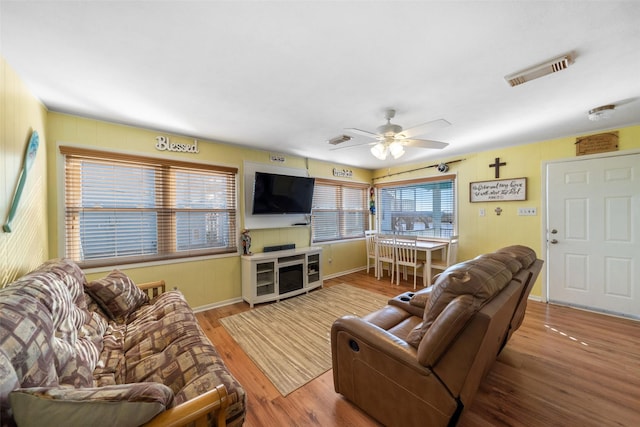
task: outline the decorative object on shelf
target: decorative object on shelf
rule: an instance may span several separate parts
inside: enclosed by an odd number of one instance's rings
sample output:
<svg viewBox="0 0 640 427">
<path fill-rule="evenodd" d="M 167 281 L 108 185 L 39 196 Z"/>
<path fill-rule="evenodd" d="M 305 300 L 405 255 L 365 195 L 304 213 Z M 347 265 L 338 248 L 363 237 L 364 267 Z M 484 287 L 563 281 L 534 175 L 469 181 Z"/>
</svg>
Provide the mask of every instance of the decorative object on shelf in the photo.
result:
<svg viewBox="0 0 640 427">
<path fill-rule="evenodd" d="M 589 110 L 588 115 L 588 119 L 591 121 L 596 121 L 609 119 L 614 113 L 615 105 L 610 104 L 602 106 Z"/>
<path fill-rule="evenodd" d="M 611 132 L 576 138 L 576 156 L 591 154 L 614 151 L 617 151 L 619 147 L 618 140 L 619 142 L 619 134 L 618 131 Z"/>
<path fill-rule="evenodd" d="M 495 210 L 497 216 L 500 216 L 501 215 L 502 209 L 500 207 L 496 207 Z"/>
<path fill-rule="evenodd" d="M 27 177 L 29 171 L 34 162 L 39 144 L 39 136 L 37 131 L 33 131 L 27 146 L 20 176 L 6 222 L 2 227 L 4 232 L 10 233 L 12 230 L 11 225 L 17 210 Z"/>
<path fill-rule="evenodd" d="M 517 201 L 526 200 L 526 190 L 527 178 L 515 178 L 511 179 L 507 179 L 488 181 L 470 182 L 470 202 L 505 201 Z"/>
<path fill-rule="evenodd" d="M 499 175 L 499 168 L 502 166 L 506 166 L 507 163 L 505 162 L 500 162 L 500 158 L 498 156 L 496 159 L 495 157 L 495 162 L 494 164 L 490 164 L 489 167 L 494 167 L 495 169 L 495 177 L 497 180 L 500 176 Z"/>
<path fill-rule="evenodd" d="M 250 246 L 251 248 L 251 241 L 250 230 L 246 229 L 243 229 L 241 233 L 241 242 L 243 250 L 243 254 L 246 255 L 251 255 Z"/>
</svg>

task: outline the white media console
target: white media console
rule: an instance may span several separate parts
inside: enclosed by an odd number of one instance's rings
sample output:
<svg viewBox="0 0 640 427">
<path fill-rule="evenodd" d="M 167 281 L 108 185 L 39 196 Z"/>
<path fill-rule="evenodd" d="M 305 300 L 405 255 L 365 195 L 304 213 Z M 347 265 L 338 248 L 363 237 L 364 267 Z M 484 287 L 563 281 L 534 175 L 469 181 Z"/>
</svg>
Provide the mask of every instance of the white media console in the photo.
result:
<svg viewBox="0 0 640 427">
<path fill-rule="evenodd" d="M 242 255 L 242 298 L 252 306 L 257 303 L 274 301 L 308 292 L 309 290 L 322 286 L 323 282 L 322 276 L 321 247 L 307 247 L 246 255 Z"/>
</svg>

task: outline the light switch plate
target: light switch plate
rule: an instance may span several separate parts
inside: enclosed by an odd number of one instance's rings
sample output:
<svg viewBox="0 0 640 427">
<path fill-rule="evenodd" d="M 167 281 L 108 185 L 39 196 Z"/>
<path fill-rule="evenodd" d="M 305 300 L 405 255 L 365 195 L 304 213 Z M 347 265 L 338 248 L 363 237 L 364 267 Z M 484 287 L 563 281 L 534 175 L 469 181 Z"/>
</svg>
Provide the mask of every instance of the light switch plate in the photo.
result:
<svg viewBox="0 0 640 427">
<path fill-rule="evenodd" d="M 533 207 L 520 207 L 522 208 L 518 208 L 518 216 L 536 216 L 537 214 L 537 208 Z"/>
</svg>

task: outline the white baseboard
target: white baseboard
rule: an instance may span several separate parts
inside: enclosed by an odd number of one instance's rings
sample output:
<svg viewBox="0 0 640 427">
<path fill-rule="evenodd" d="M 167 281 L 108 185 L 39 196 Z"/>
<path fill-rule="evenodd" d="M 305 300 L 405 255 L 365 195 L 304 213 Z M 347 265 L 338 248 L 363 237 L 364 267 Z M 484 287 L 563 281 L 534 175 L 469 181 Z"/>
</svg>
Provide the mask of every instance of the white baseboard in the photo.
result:
<svg viewBox="0 0 640 427">
<path fill-rule="evenodd" d="M 194 313 L 201 312 L 233 304 L 243 301 L 242 297 L 239 297 L 217 302 L 193 308 Z M 323 276 L 323 280 L 329 279 L 333 279 L 341 276 L 360 271 L 366 270 L 366 266 L 362 266 L 353 269 L 332 274 L 327 276 Z"/>
<path fill-rule="evenodd" d="M 235 298 L 227 300 L 217 302 L 193 308 L 194 313 L 205 311 L 212 309 L 221 307 L 244 301 L 241 297 L 237 297 L 239 298 Z"/>
<path fill-rule="evenodd" d="M 352 273 L 358 272 L 359 271 L 366 270 L 366 266 L 362 266 L 364 267 L 358 267 L 350 270 L 344 271 L 343 271 L 329 275 L 323 276 L 323 279 L 332 279 L 345 275 Z M 372 270 L 373 272 L 373 267 Z"/>
</svg>

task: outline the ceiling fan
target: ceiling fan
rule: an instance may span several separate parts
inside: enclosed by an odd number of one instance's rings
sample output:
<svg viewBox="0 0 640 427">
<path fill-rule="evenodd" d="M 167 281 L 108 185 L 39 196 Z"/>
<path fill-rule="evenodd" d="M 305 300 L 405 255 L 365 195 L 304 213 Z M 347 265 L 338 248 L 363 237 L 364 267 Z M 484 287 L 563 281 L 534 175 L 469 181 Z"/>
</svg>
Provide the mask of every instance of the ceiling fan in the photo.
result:
<svg viewBox="0 0 640 427">
<path fill-rule="evenodd" d="M 377 142 L 370 142 L 333 148 L 332 150 L 355 147 L 367 144 L 372 145 L 371 150 L 372 154 L 380 160 L 384 160 L 390 154 L 395 159 L 400 158 L 404 153 L 404 147 L 407 146 L 434 149 L 440 149 L 445 148 L 448 144 L 443 142 L 413 138 L 417 135 L 422 135 L 437 129 L 451 125 L 448 121 L 441 119 L 428 122 L 405 130 L 400 126 L 391 122 L 391 119 L 395 117 L 396 110 L 390 109 L 386 111 L 385 116 L 387 123 L 378 127 L 376 133 L 354 128 L 344 129 L 350 133 L 360 135 L 377 140 Z M 353 138 L 343 134 L 341 137 L 334 138 L 328 142 L 336 146 Z"/>
</svg>

